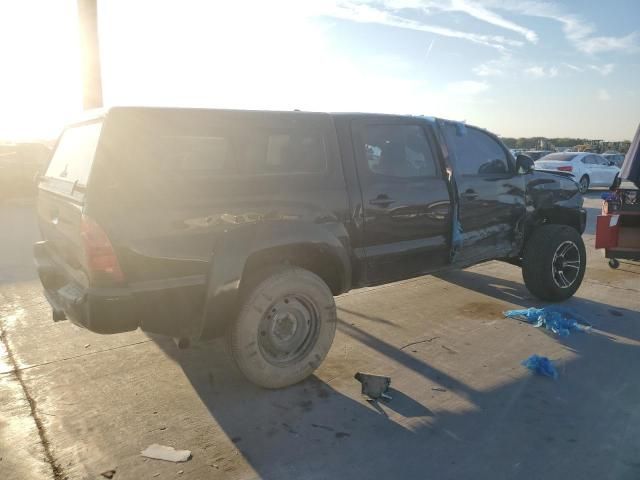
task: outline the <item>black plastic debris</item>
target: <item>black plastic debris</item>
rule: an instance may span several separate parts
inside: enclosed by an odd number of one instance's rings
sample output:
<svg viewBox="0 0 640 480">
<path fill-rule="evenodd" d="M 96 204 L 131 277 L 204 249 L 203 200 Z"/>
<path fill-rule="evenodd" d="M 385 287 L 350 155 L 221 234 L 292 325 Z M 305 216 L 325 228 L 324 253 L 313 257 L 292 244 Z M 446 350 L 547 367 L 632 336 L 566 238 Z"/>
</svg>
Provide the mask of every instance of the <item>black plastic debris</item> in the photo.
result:
<svg viewBox="0 0 640 480">
<path fill-rule="evenodd" d="M 361 390 L 362 394 L 366 395 L 370 398 L 376 400 L 381 398 L 389 400 L 392 398 L 387 394 L 391 381 L 390 377 L 381 376 L 359 372 L 355 374 L 354 378 L 360 382 L 362 386 Z"/>
</svg>

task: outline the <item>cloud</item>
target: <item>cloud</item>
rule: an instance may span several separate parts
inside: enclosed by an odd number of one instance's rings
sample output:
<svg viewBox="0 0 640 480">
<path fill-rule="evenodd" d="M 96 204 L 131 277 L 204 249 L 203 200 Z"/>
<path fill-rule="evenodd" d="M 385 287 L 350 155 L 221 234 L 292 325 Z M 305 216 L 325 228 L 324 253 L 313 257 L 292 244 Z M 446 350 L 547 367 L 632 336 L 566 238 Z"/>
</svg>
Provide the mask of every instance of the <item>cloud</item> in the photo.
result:
<svg viewBox="0 0 640 480">
<path fill-rule="evenodd" d="M 537 43 L 539 39 L 538 33 L 527 27 L 502 16 L 499 11 L 534 17 L 550 19 L 560 23 L 566 38 L 576 49 L 584 53 L 593 54 L 616 51 L 639 51 L 640 34 L 636 31 L 623 36 L 597 36 L 595 26 L 585 20 L 579 15 L 569 12 L 560 4 L 547 1 L 533 0 L 353 0 L 319 0 L 310 4 L 321 6 L 322 15 L 364 23 L 375 23 L 400 28 L 427 32 L 442 36 L 461 39 L 505 51 L 510 47 L 520 47 L 524 43 L 497 35 L 489 35 L 457 30 L 414 20 L 416 14 L 429 15 L 435 12 L 460 12 L 486 23 L 519 34 L 531 43 Z M 413 18 L 406 18 L 407 11 L 411 13 Z"/>
<path fill-rule="evenodd" d="M 573 33 L 569 38 L 579 50 L 589 54 L 594 54 L 603 52 L 620 51 L 638 51 L 638 39 L 640 38 L 636 32 L 634 32 L 623 37 L 589 37 L 581 33 Z"/>
<path fill-rule="evenodd" d="M 588 54 L 592 54 L 615 51 L 633 51 L 638 49 L 638 32 L 633 32 L 623 37 L 603 36 L 591 36 L 595 31 L 595 27 L 591 24 L 584 21 L 576 15 L 566 15 L 555 18 L 563 24 L 563 30 L 567 39 L 573 44 L 576 49 Z"/>
<path fill-rule="evenodd" d="M 538 39 L 538 35 L 532 30 L 506 19 L 498 14 L 481 5 L 479 2 L 470 0 L 451 0 L 450 4 L 440 7 L 446 10 L 463 12 L 477 19 L 496 26 L 519 33 L 532 43 L 537 43 Z"/>
<path fill-rule="evenodd" d="M 595 71 L 599 73 L 603 76 L 607 76 L 613 72 L 615 65 L 613 64 L 606 64 L 601 66 L 595 65 L 588 65 L 588 68 Z"/>
<path fill-rule="evenodd" d="M 497 66 L 491 62 L 486 62 L 488 63 L 481 64 L 477 66 L 472 69 L 473 73 L 479 76 L 487 77 L 490 76 L 499 76 L 503 75 L 504 71 Z"/>
<path fill-rule="evenodd" d="M 510 53 L 502 53 L 500 57 L 480 64 L 472 68 L 472 72 L 476 75 L 482 77 L 494 77 L 503 76 L 507 73 L 513 70 L 516 63 Z"/>
<path fill-rule="evenodd" d="M 495 12 L 485 7 L 481 1 L 473 0 L 381 0 L 381 4 L 386 8 L 391 9 L 395 11 L 413 9 L 428 14 L 434 11 L 441 12 L 458 12 L 466 14 L 476 19 L 504 29 L 518 33 L 526 38 L 530 42 L 535 44 L 538 40 L 538 36 L 536 32 L 532 30 L 507 19 Z"/>
<path fill-rule="evenodd" d="M 607 76 L 611 74 L 615 69 L 615 65 L 610 63 L 602 65 L 589 64 L 585 66 L 577 66 L 573 64 L 563 63 L 563 65 L 573 71 L 581 73 L 590 70 L 597 72 L 603 76 Z"/>
<path fill-rule="evenodd" d="M 597 95 L 598 100 L 603 101 L 608 101 L 612 98 L 611 97 L 607 90 L 606 90 L 602 88 L 598 90 Z"/>
<path fill-rule="evenodd" d="M 387 10 L 375 7 L 369 4 L 348 2 L 348 3 L 332 4 L 321 13 L 326 16 L 362 23 L 370 23 L 411 30 L 431 33 L 442 36 L 461 39 L 503 51 L 509 46 L 514 47 L 522 46 L 522 42 L 497 35 L 487 35 L 461 31 L 408 19 L 391 13 Z"/>
<path fill-rule="evenodd" d="M 551 67 L 547 68 L 540 66 L 533 66 L 525 69 L 524 71 L 527 76 L 534 78 L 553 78 L 557 76 L 559 72 L 558 67 Z"/>
<path fill-rule="evenodd" d="M 471 96 L 479 94 L 489 89 L 489 85 L 485 82 L 481 81 L 470 80 L 461 81 L 453 82 L 448 84 L 446 89 L 448 93 L 455 95 Z"/>
<path fill-rule="evenodd" d="M 584 68 L 579 67 L 575 65 L 567 63 L 564 63 L 565 66 L 574 71 L 579 72 L 584 72 Z"/>
<path fill-rule="evenodd" d="M 631 52 L 636 51 L 640 48 L 638 44 L 639 36 L 636 31 L 620 37 L 608 36 L 594 36 L 596 29 L 594 25 L 584 20 L 581 16 L 567 12 L 563 7 L 553 3 L 534 0 L 523 0 L 519 1 L 507 0 L 485 0 L 485 3 L 502 10 L 509 11 L 524 15 L 551 19 L 561 23 L 566 38 L 576 49 L 584 53 L 592 54 L 615 51 L 624 51 Z"/>
</svg>

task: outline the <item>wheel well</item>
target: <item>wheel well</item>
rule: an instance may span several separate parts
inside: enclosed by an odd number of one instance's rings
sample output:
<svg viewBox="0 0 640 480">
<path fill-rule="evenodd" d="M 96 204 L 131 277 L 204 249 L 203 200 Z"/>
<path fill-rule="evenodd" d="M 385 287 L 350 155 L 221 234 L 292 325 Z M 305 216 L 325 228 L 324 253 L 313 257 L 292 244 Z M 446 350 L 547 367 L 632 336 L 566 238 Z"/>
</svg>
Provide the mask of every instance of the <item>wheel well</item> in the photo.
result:
<svg viewBox="0 0 640 480">
<path fill-rule="evenodd" d="M 559 212 L 550 212 L 544 217 L 543 224 L 554 224 L 565 225 L 569 226 L 573 228 L 581 234 L 581 229 L 580 220 L 577 215 L 570 215 L 565 213 Z"/>
<path fill-rule="evenodd" d="M 574 212 L 560 209 L 551 209 L 539 213 L 536 219 L 528 225 L 525 231 L 525 244 L 531 237 L 534 231 L 541 226 L 550 224 L 565 225 L 574 228 L 581 235 L 583 226 L 579 215 Z"/>
<path fill-rule="evenodd" d="M 317 275 L 327 284 L 334 296 L 344 292 L 344 268 L 338 258 L 321 247 L 309 245 L 295 245 L 271 248 L 252 254 L 248 259 L 243 270 L 241 284 L 255 273 L 260 271 L 269 266 L 286 264 L 293 265 L 306 269 Z"/>
</svg>

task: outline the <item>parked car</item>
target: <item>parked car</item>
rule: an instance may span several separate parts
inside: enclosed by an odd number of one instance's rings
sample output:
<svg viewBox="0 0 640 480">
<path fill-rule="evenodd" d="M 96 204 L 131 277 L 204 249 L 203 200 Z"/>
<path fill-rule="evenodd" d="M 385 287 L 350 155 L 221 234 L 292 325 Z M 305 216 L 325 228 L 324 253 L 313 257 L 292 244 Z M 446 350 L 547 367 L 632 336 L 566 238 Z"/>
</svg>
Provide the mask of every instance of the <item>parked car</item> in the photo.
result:
<svg viewBox="0 0 640 480">
<path fill-rule="evenodd" d="M 600 186 L 609 187 L 620 170 L 613 162 L 606 159 L 601 155 L 587 152 L 567 152 L 550 154 L 535 162 L 535 168 L 539 170 L 554 170 L 570 172 L 579 184 L 581 193 L 585 193 L 591 187 L 595 187 Z"/>
<path fill-rule="evenodd" d="M 613 163 L 616 167 L 621 168 L 625 158 L 625 155 L 615 152 L 617 153 L 605 153 L 601 155 L 608 161 Z"/>
<path fill-rule="evenodd" d="M 63 133 L 39 186 L 38 221 L 44 239 L 33 247 L 37 269 L 56 321 L 66 318 L 97 333 L 115 333 L 138 329 L 173 336 L 183 348 L 194 340 L 225 335 L 238 368 L 255 384 L 274 389 L 302 381 L 320 365 L 330 348 L 338 321 L 334 296 L 355 288 L 385 283 L 498 258 L 522 267 L 524 283 L 536 297 L 550 302 L 572 297 L 582 282 L 587 256 L 581 235 L 587 218 L 576 183 L 560 174 L 536 172 L 528 156 L 513 158 L 496 136 L 482 129 L 440 119 L 407 116 L 146 108 L 114 108 L 92 120 L 70 126 Z"/>
</svg>

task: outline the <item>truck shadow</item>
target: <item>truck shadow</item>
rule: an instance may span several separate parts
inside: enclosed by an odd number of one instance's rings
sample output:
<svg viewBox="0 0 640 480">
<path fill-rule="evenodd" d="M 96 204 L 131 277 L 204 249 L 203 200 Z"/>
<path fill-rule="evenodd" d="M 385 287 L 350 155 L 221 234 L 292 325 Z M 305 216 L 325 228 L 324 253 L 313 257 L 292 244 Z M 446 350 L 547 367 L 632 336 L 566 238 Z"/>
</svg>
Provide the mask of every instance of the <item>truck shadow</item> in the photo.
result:
<svg viewBox="0 0 640 480">
<path fill-rule="evenodd" d="M 578 298 L 567 303 L 593 320 L 599 330 L 619 336 L 614 340 L 603 334 L 573 335 L 563 342 L 573 355 L 559 366 L 561 374 L 557 381 L 528 375 L 519 365 L 499 367 L 499 380 L 482 389 L 430 364 L 427 353 L 405 351 L 387 341 L 386 331 L 392 332 L 394 320 L 377 317 L 368 321 L 363 314 L 357 326 L 351 324 L 346 309 L 341 308 L 336 344 L 318 375 L 285 390 L 267 391 L 245 382 L 218 341 L 198 345 L 188 351 L 177 351 L 172 342 L 153 337 L 160 347 L 179 364 L 211 416 L 213 428 L 221 428 L 253 471 L 235 461 L 230 451 L 194 450 L 223 471 L 211 470 L 211 475 L 224 473 L 234 478 L 305 479 L 390 477 L 416 479 L 432 478 L 519 479 L 550 478 L 638 478 L 640 474 L 637 452 L 640 439 L 637 404 L 640 399 L 640 389 L 634 369 L 639 353 L 640 323 L 637 312 Z M 369 351 L 399 376 L 415 380 L 395 383 L 391 402 L 372 405 L 360 397 L 359 385 L 353 378 L 355 365 L 343 358 L 341 350 L 346 341 Z M 467 271 L 443 275 L 442 280 L 524 307 L 535 305 L 521 284 Z"/>
<path fill-rule="evenodd" d="M 640 342 L 640 313 L 632 310 L 579 297 L 580 291 L 578 289 L 577 295 L 563 302 L 562 306 L 571 308 L 597 330 L 635 340 Z M 494 298 L 498 300 L 515 304 L 523 308 L 534 307 L 538 308 L 550 304 L 534 298 L 522 283 L 483 274 L 475 271 L 461 270 L 435 275 L 444 281 Z M 569 337 L 567 341 L 572 342 L 574 337 Z M 637 293 L 629 292 L 633 295 Z"/>
</svg>

